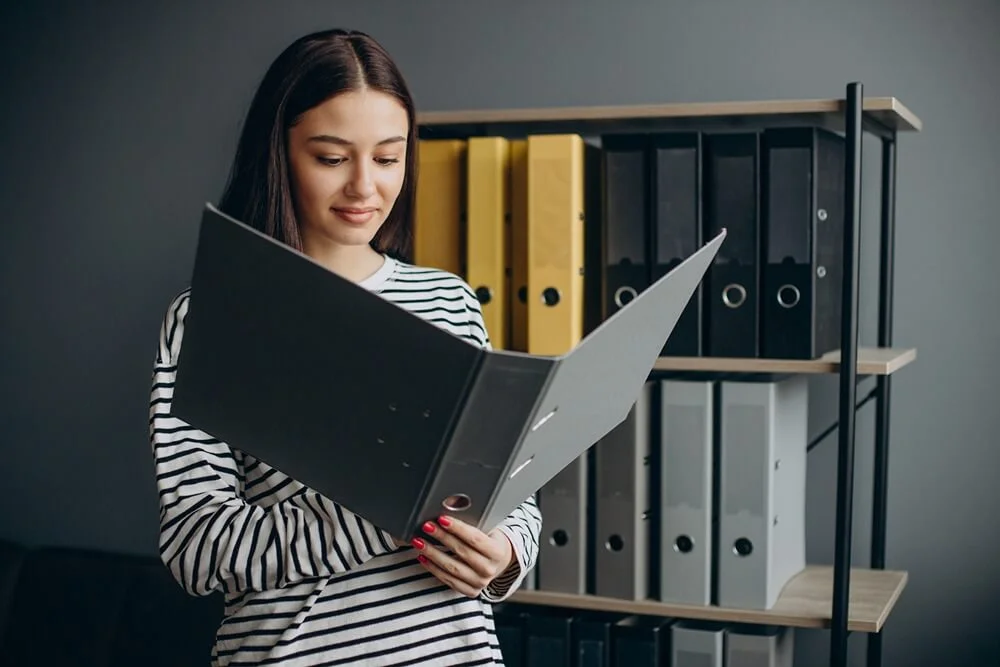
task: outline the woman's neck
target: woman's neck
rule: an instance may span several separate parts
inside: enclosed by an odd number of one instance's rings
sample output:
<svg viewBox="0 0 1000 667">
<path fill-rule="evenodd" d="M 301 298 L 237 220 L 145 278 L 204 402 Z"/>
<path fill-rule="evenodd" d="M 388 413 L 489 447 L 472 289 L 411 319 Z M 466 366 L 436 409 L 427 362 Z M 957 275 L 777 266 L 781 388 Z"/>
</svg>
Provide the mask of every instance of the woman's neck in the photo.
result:
<svg viewBox="0 0 1000 667">
<path fill-rule="evenodd" d="M 315 261 L 331 271 L 352 282 L 360 282 L 372 275 L 383 265 L 384 257 L 368 245 L 346 246 L 328 243 L 318 247 L 304 238 L 304 252 Z"/>
</svg>

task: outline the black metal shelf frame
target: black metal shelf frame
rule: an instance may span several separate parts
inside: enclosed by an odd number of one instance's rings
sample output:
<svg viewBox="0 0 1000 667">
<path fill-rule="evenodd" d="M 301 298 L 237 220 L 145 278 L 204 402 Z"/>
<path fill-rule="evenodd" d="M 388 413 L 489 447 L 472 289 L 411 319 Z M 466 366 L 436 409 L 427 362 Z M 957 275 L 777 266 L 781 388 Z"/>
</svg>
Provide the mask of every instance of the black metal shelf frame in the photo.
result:
<svg viewBox="0 0 1000 667">
<path fill-rule="evenodd" d="M 880 211 L 879 290 L 877 344 L 881 347 L 892 346 L 895 224 L 896 131 L 862 116 L 863 83 L 853 82 L 847 85 L 845 104 L 845 136 L 847 144 L 843 270 L 844 274 L 841 332 L 841 363 L 839 371 L 839 400 L 835 553 L 831 628 L 830 667 L 847 667 L 849 642 L 848 620 L 851 566 L 857 397 L 857 350 L 858 346 L 860 213 L 863 131 L 869 131 L 879 137 L 882 145 L 881 166 Z M 875 392 L 876 407 L 870 568 L 884 570 L 886 558 L 888 459 L 890 426 L 891 374 L 877 377 Z M 883 632 L 868 634 L 866 665 L 880 667 L 882 663 Z"/>
</svg>

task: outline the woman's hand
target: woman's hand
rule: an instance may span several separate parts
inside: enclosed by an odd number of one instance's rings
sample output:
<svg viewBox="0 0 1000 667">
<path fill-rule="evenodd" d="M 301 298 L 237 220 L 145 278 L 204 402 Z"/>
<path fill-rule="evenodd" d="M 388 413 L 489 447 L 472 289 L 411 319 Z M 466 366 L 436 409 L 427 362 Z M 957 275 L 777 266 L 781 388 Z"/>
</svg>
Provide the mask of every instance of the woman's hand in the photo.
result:
<svg viewBox="0 0 1000 667">
<path fill-rule="evenodd" d="M 487 534 L 469 524 L 447 516 L 441 516 L 436 523 L 428 521 L 422 526 L 424 533 L 434 537 L 443 547 L 438 548 L 422 539 L 414 538 L 411 544 L 419 553 L 418 560 L 441 581 L 456 591 L 470 598 L 475 598 L 499 575 L 516 561 L 512 544 L 503 532 L 496 529 Z M 445 549 L 452 553 L 445 553 Z"/>
</svg>

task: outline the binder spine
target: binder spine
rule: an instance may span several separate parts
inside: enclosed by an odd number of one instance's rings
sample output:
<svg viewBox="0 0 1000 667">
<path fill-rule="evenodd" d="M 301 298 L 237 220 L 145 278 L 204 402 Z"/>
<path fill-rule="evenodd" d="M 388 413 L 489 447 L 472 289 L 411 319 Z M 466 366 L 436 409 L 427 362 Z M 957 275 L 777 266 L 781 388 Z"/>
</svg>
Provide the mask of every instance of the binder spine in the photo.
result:
<svg viewBox="0 0 1000 667">
<path fill-rule="evenodd" d="M 651 239 L 651 253 L 652 281 L 656 281 L 702 246 L 702 149 L 701 134 L 694 132 L 657 134 L 653 138 L 652 174 Z M 680 318 L 670 338 L 662 350 L 662 356 L 702 356 L 703 291 L 700 284 Z"/>
<path fill-rule="evenodd" d="M 705 355 L 715 357 L 735 357 L 754 358 L 759 356 L 759 209 L 759 134 L 755 133 L 707 134 L 704 139 L 704 233 L 711 238 L 724 228 L 728 231 L 726 240 L 705 277 L 706 301 Z"/>
<path fill-rule="evenodd" d="M 603 220 L 604 272 L 603 317 L 608 319 L 650 285 L 649 253 L 649 191 L 647 185 L 649 170 L 648 142 L 643 135 L 613 135 L 603 139 L 603 174 L 605 197 Z"/>
<path fill-rule="evenodd" d="M 764 131 L 762 148 L 762 357 L 812 359 L 838 347 L 842 295 L 844 142 L 838 135 L 815 128 L 784 128 Z"/>
<path fill-rule="evenodd" d="M 432 469 L 434 473 L 412 525 L 417 526 L 446 512 L 485 531 L 495 527 L 479 525 L 490 513 L 493 498 L 517 451 L 527 425 L 535 409 L 538 397 L 548 382 L 552 362 L 527 356 L 496 353 L 484 354 L 469 390 L 437 463 Z"/>
</svg>

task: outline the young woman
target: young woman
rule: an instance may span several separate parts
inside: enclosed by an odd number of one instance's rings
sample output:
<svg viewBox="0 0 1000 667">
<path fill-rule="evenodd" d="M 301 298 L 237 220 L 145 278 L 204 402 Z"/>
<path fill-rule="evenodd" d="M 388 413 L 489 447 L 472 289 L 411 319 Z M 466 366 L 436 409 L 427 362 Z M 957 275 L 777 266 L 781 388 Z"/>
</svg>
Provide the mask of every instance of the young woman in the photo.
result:
<svg viewBox="0 0 1000 667">
<path fill-rule="evenodd" d="M 174 298 L 161 328 L 151 401 L 151 436 L 160 506 L 160 550 L 163 561 L 182 587 L 194 596 L 223 592 L 227 610 L 212 653 L 215 665 L 502 665 L 490 606 L 510 596 L 536 562 L 541 515 L 531 498 L 488 534 L 447 515 L 422 527 L 442 548 L 420 538 L 404 545 L 376 526 L 239 450 L 239 443 L 222 443 L 171 415 L 171 397 L 191 288 Z M 335 30 L 305 36 L 291 44 L 269 68 L 251 104 L 220 209 L 304 253 L 331 269 L 451 332 L 485 347 L 490 345 L 478 302 L 468 285 L 457 276 L 432 268 L 417 267 L 408 262 L 414 200 L 416 135 L 413 104 L 403 78 L 386 52 L 364 33 Z"/>
</svg>

